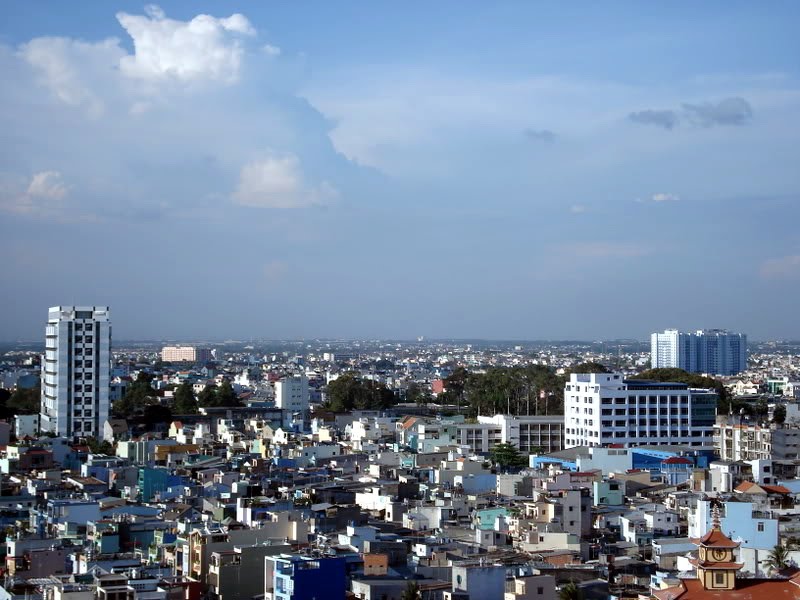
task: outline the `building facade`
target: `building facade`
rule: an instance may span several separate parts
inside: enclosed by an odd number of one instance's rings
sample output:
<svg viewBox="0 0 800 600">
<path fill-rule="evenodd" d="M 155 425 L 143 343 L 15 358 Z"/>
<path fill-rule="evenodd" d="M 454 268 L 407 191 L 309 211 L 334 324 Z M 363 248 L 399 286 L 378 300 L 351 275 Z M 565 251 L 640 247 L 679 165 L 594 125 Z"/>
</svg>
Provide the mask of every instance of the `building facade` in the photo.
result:
<svg viewBox="0 0 800 600">
<path fill-rule="evenodd" d="M 109 416 L 111 326 L 109 309 L 105 306 L 58 306 L 49 309 L 46 331 L 46 346 L 42 364 L 42 371 L 40 426 L 42 431 L 69 437 L 100 437 L 103 425 Z"/>
<path fill-rule="evenodd" d="M 193 346 L 164 346 L 161 351 L 161 361 L 168 362 L 206 363 L 212 360 L 212 351 L 207 348 L 200 348 Z"/>
<path fill-rule="evenodd" d="M 455 426 L 455 443 L 469 447 L 471 451 L 484 454 L 490 452 L 495 445 L 501 443 L 511 443 L 523 453 L 551 453 L 563 449 L 563 432 L 564 422 L 561 416 L 519 416 L 498 414 L 493 416 L 478 416 L 478 423 L 460 423 Z"/>
<path fill-rule="evenodd" d="M 621 373 L 594 373 L 590 374 L 572 374 L 564 388 L 564 430 L 565 448 L 577 446 L 607 446 L 613 444 L 627 446 L 650 445 L 670 445 L 691 446 L 709 450 L 713 448 L 713 434 L 718 396 L 714 390 L 690 389 L 687 384 L 624 379 Z"/>
<path fill-rule="evenodd" d="M 746 370 L 747 364 L 747 335 L 717 329 L 699 330 L 693 333 L 682 333 L 675 329 L 668 329 L 661 333 L 651 333 L 651 368 L 679 368 L 690 372 L 705 373 L 717 375 L 734 375 Z"/>
</svg>

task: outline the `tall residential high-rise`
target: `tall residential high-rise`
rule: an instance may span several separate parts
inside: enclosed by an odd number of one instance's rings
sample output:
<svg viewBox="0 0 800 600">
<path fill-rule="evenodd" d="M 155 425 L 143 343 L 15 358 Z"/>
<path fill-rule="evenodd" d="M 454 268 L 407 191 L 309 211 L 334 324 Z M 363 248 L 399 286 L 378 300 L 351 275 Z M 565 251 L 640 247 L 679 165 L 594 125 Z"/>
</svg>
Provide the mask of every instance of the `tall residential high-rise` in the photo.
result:
<svg viewBox="0 0 800 600">
<path fill-rule="evenodd" d="M 735 333 L 717 329 L 699 330 L 693 333 L 682 333 L 675 329 L 668 329 L 661 333 L 652 333 L 651 338 L 651 367 L 656 368 L 679 368 L 690 372 L 705 373 L 716 375 L 734 375 L 747 369 L 747 338 L 745 334 Z"/>
<path fill-rule="evenodd" d="M 109 308 L 105 306 L 57 306 L 49 309 L 46 331 L 46 346 L 41 375 L 42 379 L 40 426 L 42 431 L 70 437 L 100 436 L 103 426 L 109 415 L 109 400 L 111 329 Z"/>
</svg>

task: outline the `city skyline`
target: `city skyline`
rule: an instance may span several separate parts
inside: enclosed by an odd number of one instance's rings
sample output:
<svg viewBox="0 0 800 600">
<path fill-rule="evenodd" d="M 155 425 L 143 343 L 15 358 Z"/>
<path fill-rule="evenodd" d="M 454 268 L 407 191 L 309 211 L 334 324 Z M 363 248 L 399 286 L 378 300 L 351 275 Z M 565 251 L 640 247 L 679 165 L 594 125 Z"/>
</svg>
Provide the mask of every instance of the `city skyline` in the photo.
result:
<svg viewBox="0 0 800 600">
<path fill-rule="evenodd" d="M 539 4 L 365 6 L 357 3 L 225 6 L 207 2 L 175 2 L 158 6 L 126 2 L 85 4 L 79 13 L 58 2 L 7 2 L 0 9 L 0 69 L 7 83 L 0 94 L 0 243 L 6 281 L 16 284 L 0 301 L 2 339 L 37 339 L 45 308 L 62 303 L 113 306 L 117 339 L 292 338 L 638 339 L 668 327 L 717 327 L 746 332 L 752 340 L 800 338 L 792 299 L 800 290 L 800 241 L 792 224 L 800 214 L 795 148 L 800 130 L 800 43 L 793 31 L 800 9 L 796 4 L 682 3 L 644 9 L 636 3 L 565 7 Z"/>
</svg>

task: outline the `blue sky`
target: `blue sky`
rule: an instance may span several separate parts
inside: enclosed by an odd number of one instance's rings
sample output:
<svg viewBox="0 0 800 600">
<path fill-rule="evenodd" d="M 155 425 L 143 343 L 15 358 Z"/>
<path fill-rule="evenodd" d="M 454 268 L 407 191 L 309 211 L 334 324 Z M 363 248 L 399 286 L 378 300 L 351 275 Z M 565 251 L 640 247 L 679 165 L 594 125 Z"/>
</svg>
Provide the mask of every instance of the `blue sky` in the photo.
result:
<svg viewBox="0 0 800 600">
<path fill-rule="evenodd" d="M 800 127 L 800 41 L 792 30 L 800 11 L 795 3 L 672 3 L 668 5 L 561 3 L 234 3 L 178 2 L 155 4 L 82 2 L 80 14 L 61 2 L 5 2 L 0 11 L 0 251 L 4 257 L 1 338 L 39 338 L 48 305 L 76 303 L 110 304 L 117 338 L 370 337 L 599 338 L 638 337 L 661 328 L 725 327 L 748 332 L 753 339 L 800 337 L 793 300 L 800 288 L 800 172 L 797 155 Z"/>
</svg>

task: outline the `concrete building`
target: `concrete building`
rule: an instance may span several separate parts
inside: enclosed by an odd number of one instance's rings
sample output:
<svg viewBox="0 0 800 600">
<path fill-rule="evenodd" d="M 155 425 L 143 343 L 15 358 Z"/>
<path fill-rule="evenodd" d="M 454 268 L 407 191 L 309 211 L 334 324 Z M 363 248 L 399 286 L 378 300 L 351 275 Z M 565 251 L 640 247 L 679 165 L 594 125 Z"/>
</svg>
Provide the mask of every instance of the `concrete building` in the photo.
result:
<svg viewBox="0 0 800 600">
<path fill-rule="evenodd" d="M 309 406 L 309 396 L 308 381 L 304 375 L 299 377 L 288 377 L 280 380 L 275 383 L 275 404 L 277 408 L 294 412 L 304 412 L 308 410 Z"/>
<path fill-rule="evenodd" d="M 715 449 L 722 461 L 783 460 L 796 460 L 800 451 L 800 427 L 786 425 L 778 426 L 746 422 L 738 417 L 719 416 L 716 420 L 713 439 Z"/>
<path fill-rule="evenodd" d="M 41 410 L 40 426 L 42 431 L 70 437 L 100 437 L 103 425 L 109 417 L 109 404 L 111 328 L 108 306 L 58 306 L 49 309 L 46 331 L 46 348 L 42 363 Z"/>
<path fill-rule="evenodd" d="M 192 346 L 164 346 L 161 351 L 161 361 L 168 362 L 204 363 L 211 361 L 213 357 L 211 349 Z"/>
<path fill-rule="evenodd" d="M 621 373 L 594 373 L 590 374 L 573 374 L 565 386 L 564 399 L 564 426 L 565 447 L 618 445 L 625 446 L 654 445 L 678 445 L 695 447 L 699 449 L 713 449 L 713 434 L 718 396 L 714 390 L 690 389 L 686 384 L 624 379 Z"/>
<path fill-rule="evenodd" d="M 669 329 L 661 333 L 651 333 L 651 368 L 679 368 L 690 372 L 707 373 L 717 375 L 734 375 L 747 369 L 747 335 L 717 329 L 699 330 L 694 333 L 682 333 L 675 329 Z"/>
<path fill-rule="evenodd" d="M 487 453 L 498 443 L 512 443 L 523 453 L 547 453 L 559 451 L 563 448 L 563 432 L 564 422 L 562 416 L 518 416 L 498 414 L 493 416 L 478 416 L 478 423 L 460 423 L 455 426 L 455 444 L 469 447 L 472 452 Z"/>
</svg>

